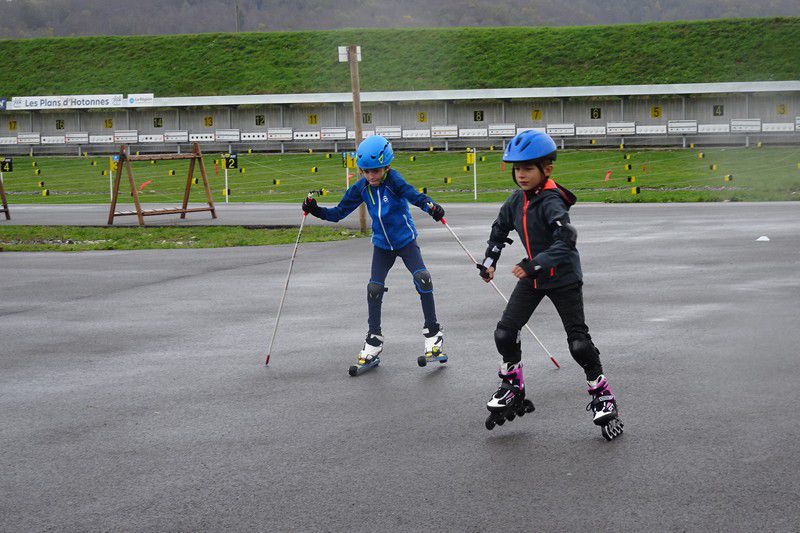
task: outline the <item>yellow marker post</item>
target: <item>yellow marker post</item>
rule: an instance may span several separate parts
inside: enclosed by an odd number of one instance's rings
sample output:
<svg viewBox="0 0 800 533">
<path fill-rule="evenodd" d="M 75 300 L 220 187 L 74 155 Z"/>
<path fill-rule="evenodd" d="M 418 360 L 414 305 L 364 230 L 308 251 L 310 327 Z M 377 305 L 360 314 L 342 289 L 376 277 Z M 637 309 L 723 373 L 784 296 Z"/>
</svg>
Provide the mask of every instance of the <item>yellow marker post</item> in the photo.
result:
<svg viewBox="0 0 800 533">
<path fill-rule="evenodd" d="M 632 183 L 636 182 L 636 177 L 634 176 L 628 176 L 627 178 L 627 182 Z"/>
<path fill-rule="evenodd" d="M 451 184 L 452 182 L 452 178 L 450 177 L 445 177 L 444 179 L 444 183 L 447 184 Z"/>
<path fill-rule="evenodd" d="M 318 167 L 314 166 L 315 167 L 311 167 L 311 173 L 318 173 Z"/>
<path fill-rule="evenodd" d="M 638 186 L 631 188 L 631 193 L 632 195 L 636 195 L 640 194 L 640 187 Z"/>
<path fill-rule="evenodd" d="M 280 185 L 281 183 L 280 179 L 273 179 L 273 185 Z"/>
<path fill-rule="evenodd" d="M 49 196 L 50 192 L 48 189 L 44 189 L 43 191 L 42 189 L 42 196 Z"/>
</svg>

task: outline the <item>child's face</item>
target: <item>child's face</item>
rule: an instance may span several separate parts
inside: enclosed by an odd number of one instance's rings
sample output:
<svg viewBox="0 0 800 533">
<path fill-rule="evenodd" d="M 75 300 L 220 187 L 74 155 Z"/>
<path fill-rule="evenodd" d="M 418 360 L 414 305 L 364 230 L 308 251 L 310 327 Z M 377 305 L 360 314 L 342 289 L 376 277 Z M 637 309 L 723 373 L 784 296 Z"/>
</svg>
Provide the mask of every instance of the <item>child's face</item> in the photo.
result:
<svg viewBox="0 0 800 533">
<path fill-rule="evenodd" d="M 384 168 L 370 169 L 361 169 L 362 174 L 364 175 L 368 182 L 372 186 L 378 186 L 382 182 L 388 171 L 389 167 L 382 167 Z"/>
<path fill-rule="evenodd" d="M 552 163 L 543 167 L 544 173 L 540 170 L 538 166 L 532 163 L 523 162 L 521 163 L 514 163 L 514 171 L 516 180 L 521 189 L 527 191 L 542 186 L 552 173 L 553 167 Z"/>
</svg>

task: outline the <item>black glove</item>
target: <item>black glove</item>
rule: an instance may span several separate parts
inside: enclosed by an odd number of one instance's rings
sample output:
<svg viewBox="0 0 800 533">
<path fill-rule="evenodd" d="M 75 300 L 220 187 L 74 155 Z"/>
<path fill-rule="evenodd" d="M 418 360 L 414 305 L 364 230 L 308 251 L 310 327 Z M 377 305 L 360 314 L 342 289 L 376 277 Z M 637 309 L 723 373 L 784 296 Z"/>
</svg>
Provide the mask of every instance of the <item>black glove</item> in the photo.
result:
<svg viewBox="0 0 800 533">
<path fill-rule="evenodd" d="M 484 264 L 476 263 L 476 267 L 478 268 L 480 272 L 479 273 L 482 279 L 487 280 L 487 281 L 491 279 L 488 272 L 488 268 Z"/>
<path fill-rule="evenodd" d="M 538 276 L 542 269 L 541 265 L 540 265 L 534 261 L 525 258 L 517 265 L 522 268 L 530 278 L 535 278 Z"/>
<path fill-rule="evenodd" d="M 320 208 L 316 201 L 313 197 L 307 197 L 304 201 L 302 205 L 302 209 L 305 213 L 309 213 L 316 217 L 320 217 Z"/>
<path fill-rule="evenodd" d="M 441 205 L 434 203 L 436 202 L 431 202 L 428 209 L 429 213 L 436 222 L 440 221 L 444 218 L 445 214 L 444 210 Z"/>
</svg>

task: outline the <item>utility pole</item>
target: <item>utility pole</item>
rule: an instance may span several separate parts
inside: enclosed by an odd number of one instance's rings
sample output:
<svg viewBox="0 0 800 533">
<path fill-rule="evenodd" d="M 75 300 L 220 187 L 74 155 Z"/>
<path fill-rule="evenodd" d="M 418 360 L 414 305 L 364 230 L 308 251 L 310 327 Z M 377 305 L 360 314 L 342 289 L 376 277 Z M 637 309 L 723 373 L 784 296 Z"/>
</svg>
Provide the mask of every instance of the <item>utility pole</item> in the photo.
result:
<svg viewBox="0 0 800 533">
<path fill-rule="evenodd" d="M 235 0 L 235 18 L 236 16 L 235 31 L 237 33 L 239 33 L 240 29 L 240 13 L 239 0 Z"/>
<path fill-rule="evenodd" d="M 355 143 L 356 149 L 363 139 L 362 118 L 360 95 L 360 82 L 358 66 L 360 59 L 360 47 L 356 45 L 350 45 L 346 47 L 339 47 L 339 62 L 349 62 L 351 77 L 351 81 L 353 100 L 353 109 L 354 123 Z M 362 233 L 366 233 L 366 206 L 362 203 L 359 207 L 359 219 L 360 229 Z"/>
</svg>

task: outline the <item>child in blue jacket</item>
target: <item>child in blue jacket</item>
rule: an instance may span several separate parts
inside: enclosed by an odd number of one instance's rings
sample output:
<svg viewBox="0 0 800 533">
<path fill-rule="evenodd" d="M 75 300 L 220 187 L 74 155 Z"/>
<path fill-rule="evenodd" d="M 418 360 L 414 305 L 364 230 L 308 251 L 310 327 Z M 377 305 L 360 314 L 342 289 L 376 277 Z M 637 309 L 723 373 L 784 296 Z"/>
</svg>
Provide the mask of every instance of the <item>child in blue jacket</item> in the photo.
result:
<svg viewBox="0 0 800 533">
<path fill-rule="evenodd" d="M 345 218 L 364 201 L 372 220 L 372 243 L 374 247 L 370 280 L 367 285 L 368 327 L 365 343 L 358 357 L 358 363 L 350 369 L 351 376 L 378 365 L 384 341 L 381 329 L 381 309 L 383 296 L 386 291 L 385 280 L 397 257 L 401 258 L 412 276 L 415 287 L 420 296 L 424 318 L 425 356 L 418 362 L 423 367 L 425 360 L 444 361 L 442 329 L 437 322 L 431 276 L 424 264 L 416 239 L 418 234 L 409 210 L 409 202 L 431 215 L 438 222 L 445 216 L 443 208 L 426 195 L 418 192 L 404 180 L 400 173 L 390 167 L 394 154 L 390 142 L 382 136 L 374 135 L 361 142 L 357 149 L 357 165 L 363 177 L 350 187 L 336 207 L 326 208 L 318 206 L 315 198 L 307 198 L 302 205 L 303 211 L 324 220 L 335 222 Z"/>
</svg>

